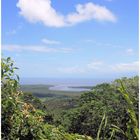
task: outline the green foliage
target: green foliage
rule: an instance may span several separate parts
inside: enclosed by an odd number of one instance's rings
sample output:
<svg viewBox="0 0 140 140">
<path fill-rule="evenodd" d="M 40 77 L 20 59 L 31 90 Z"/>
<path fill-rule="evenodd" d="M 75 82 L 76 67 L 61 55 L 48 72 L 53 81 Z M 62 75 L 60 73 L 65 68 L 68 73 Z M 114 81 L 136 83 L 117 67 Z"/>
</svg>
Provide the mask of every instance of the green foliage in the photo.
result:
<svg viewBox="0 0 140 140">
<path fill-rule="evenodd" d="M 66 112 L 62 114 L 61 119 L 61 123 L 68 132 L 83 134 L 86 134 L 98 139 L 103 140 L 116 139 L 127 140 L 125 139 L 131 140 L 138 136 L 138 125 L 136 120 L 138 120 L 138 96 L 137 98 L 138 92 L 138 77 L 133 77 L 135 78 L 124 79 L 123 77 L 122 81 L 126 84 L 126 88 L 118 82 L 118 80 L 110 84 L 105 83 L 95 86 L 92 91 L 82 94 L 79 100 L 79 105 L 78 107 Z M 131 102 L 131 109 L 129 104 L 128 103 L 127 99 L 131 99 L 130 104 Z M 127 89 L 132 92 L 126 93 L 126 89 Z M 124 94 L 121 93 L 124 92 L 125 90 L 125 95 L 126 97 L 124 99 Z M 105 117 L 103 113 L 104 113 L 105 111 L 106 117 Z M 122 90 L 118 90 L 119 87 Z M 131 126 L 130 124 L 131 121 Z"/>
<path fill-rule="evenodd" d="M 2 103 L 2 139 L 5 140 L 93 140 L 93 138 L 97 140 L 138 140 L 138 80 L 138 76 L 131 78 L 122 78 L 120 82 L 120 80 L 116 80 L 110 84 L 106 83 L 101 84 L 94 87 L 92 91 L 86 92 L 79 97 L 75 97 L 74 99 L 66 97 L 60 100 L 55 99 L 55 100 L 52 99 L 46 100 L 47 104 L 42 103 L 42 101 L 30 93 L 24 93 L 20 91 L 19 81 L 19 77 L 15 73 L 16 67 L 14 67 L 14 62 L 9 58 L 6 59 L 2 59 L 1 66 L 1 87 L 2 95 L 1 93 Z M 53 117 L 55 112 L 57 116 L 59 117 Z M 51 125 L 55 124 L 56 126 Z M 64 106 L 61 104 L 65 104 Z M 62 112 L 62 114 L 59 113 Z"/>
<path fill-rule="evenodd" d="M 100 140 L 100 134 L 103 127 L 103 123 L 104 125 L 104 130 L 106 127 L 107 123 L 107 119 L 105 114 L 104 114 L 100 125 L 98 131 L 96 140 Z"/>
<path fill-rule="evenodd" d="M 1 90 L 2 92 L 1 96 L 2 98 L 2 139 L 5 140 L 79 140 L 77 139 L 86 140 L 91 140 L 93 139 L 89 137 L 76 134 L 71 134 L 67 133 L 61 128 L 57 128 L 46 123 L 44 121 L 45 111 L 36 104 L 41 102 L 35 98 L 31 96 L 25 96 L 19 89 L 19 77 L 15 75 L 14 71 L 18 68 L 13 66 L 13 61 L 9 58 L 6 59 L 2 59 L 1 67 L 2 78 L 1 76 L 2 82 L 1 80 L 2 86 Z M 36 108 L 34 106 L 35 104 Z"/>
<path fill-rule="evenodd" d="M 126 90 L 121 80 L 119 81 L 121 85 L 119 89 L 122 94 L 124 98 L 127 103 L 127 111 L 129 114 L 130 119 L 129 120 L 127 124 L 127 130 L 125 134 L 127 137 L 128 138 L 134 139 L 138 140 L 139 139 L 138 130 L 139 132 L 138 127 L 138 121 L 136 115 L 136 113 L 134 107 L 133 101 L 134 101 L 133 97 L 130 97 L 128 92 Z"/>
<path fill-rule="evenodd" d="M 30 137 L 28 138 L 32 139 L 37 137 L 37 132 L 40 131 L 41 131 L 41 127 L 43 120 L 41 115 L 40 114 L 32 105 L 25 102 L 21 99 L 23 94 L 20 90 L 19 92 L 19 78 L 14 73 L 15 69 L 17 69 L 17 68 L 13 66 L 13 61 L 9 58 L 5 59 L 2 59 L 2 82 L 2 86 L 1 91 L 2 89 L 2 96 L 1 94 L 2 100 L 2 138 L 5 139 L 9 139 L 13 140 L 20 139 L 26 139 L 26 137 Z"/>
</svg>

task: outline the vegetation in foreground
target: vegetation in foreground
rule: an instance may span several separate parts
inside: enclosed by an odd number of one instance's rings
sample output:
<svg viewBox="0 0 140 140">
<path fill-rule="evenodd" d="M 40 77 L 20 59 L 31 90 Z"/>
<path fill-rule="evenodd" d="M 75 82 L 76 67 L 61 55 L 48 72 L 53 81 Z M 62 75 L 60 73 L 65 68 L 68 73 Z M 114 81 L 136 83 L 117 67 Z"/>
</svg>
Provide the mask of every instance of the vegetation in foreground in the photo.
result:
<svg viewBox="0 0 140 140">
<path fill-rule="evenodd" d="M 131 78 L 124 78 L 120 80 L 116 80 L 110 84 L 105 83 L 95 86 L 92 91 L 82 94 L 76 101 L 76 106 L 70 108 L 66 112 L 66 110 L 62 108 L 62 114 L 61 112 L 57 118 L 57 114 L 52 113 L 43 102 L 39 99 L 35 97 L 30 94 L 26 94 L 20 91 L 19 84 L 19 77 L 13 72 L 17 69 L 14 65 L 10 58 L 2 59 L 2 69 L 1 75 L 2 93 L 1 98 L 2 96 L 2 139 L 5 140 L 94 140 L 138 140 L 138 80 L 138 76 Z"/>
</svg>

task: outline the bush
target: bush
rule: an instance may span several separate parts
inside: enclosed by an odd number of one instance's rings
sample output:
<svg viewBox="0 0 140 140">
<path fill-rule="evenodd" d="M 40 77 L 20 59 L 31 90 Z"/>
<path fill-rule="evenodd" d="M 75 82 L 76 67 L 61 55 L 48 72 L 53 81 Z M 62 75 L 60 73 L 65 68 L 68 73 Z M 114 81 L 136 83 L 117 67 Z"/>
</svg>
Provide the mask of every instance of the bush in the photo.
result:
<svg viewBox="0 0 140 140">
<path fill-rule="evenodd" d="M 67 111 L 62 115 L 61 124 L 65 127 L 66 131 L 73 133 L 86 134 L 95 138 L 97 137 L 101 123 L 101 121 L 105 113 L 107 119 L 107 123 L 105 129 L 102 128 L 100 132 L 100 139 L 107 139 L 107 140 L 111 137 L 117 140 L 125 140 L 138 139 L 138 77 L 133 77 L 135 78 L 128 78 L 130 79 L 125 78 L 121 79 L 121 81 L 125 84 L 121 84 L 119 80 L 115 80 L 113 83 L 109 84 L 105 83 L 98 85 L 93 88 L 93 91 L 85 92 L 87 93 L 82 94 L 79 100 L 79 107 L 72 109 L 69 111 Z"/>
<path fill-rule="evenodd" d="M 13 61 L 9 58 L 6 59 L 2 59 L 1 68 L 1 80 L 2 88 L 1 86 L 2 95 L 1 93 L 2 101 L 2 139 L 5 140 L 57 140 L 79 140 L 77 139 L 86 140 L 91 140 L 93 139 L 87 136 L 83 136 L 76 134 L 71 134 L 67 133 L 63 130 L 50 125 L 49 124 L 44 122 L 44 118 L 45 114 L 43 109 L 42 111 L 36 103 L 36 109 L 33 104 L 37 101 L 41 102 L 35 98 L 33 98 L 30 96 L 25 96 L 19 89 L 19 78 L 14 72 L 17 68 L 13 66 Z M 30 99 L 34 99 L 35 100 L 29 101 L 28 97 L 30 97 Z"/>
<path fill-rule="evenodd" d="M 91 137 L 95 138 L 97 140 L 138 140 L 138 81 L 138 77 L 129 78 L 124 78 L 120 80 L 116 80 L 110 84 L 105 83 L 95 86 L 92 91 L 84 93 L 78 101 L 78 107 L 75 108 L 63 113 L 58 120 L 60 123 L 59 128 L 49 124 L 51 124 L 53 120 L 53 116 L 47 112 L 46 106 L 37 98 L 32 96 L 32 94 L 23 93 L 20 90 L 19 81 L 19 77 L 15 73 L 16 67 L 14 67 L 13 61 L 9 58 L 5 59 L 2 59 L 1 66 L 1 94 L 2 102 L 1 100 L 2 112 L 2 139 L 5 140 L 93 140 Z"/>
</svg>

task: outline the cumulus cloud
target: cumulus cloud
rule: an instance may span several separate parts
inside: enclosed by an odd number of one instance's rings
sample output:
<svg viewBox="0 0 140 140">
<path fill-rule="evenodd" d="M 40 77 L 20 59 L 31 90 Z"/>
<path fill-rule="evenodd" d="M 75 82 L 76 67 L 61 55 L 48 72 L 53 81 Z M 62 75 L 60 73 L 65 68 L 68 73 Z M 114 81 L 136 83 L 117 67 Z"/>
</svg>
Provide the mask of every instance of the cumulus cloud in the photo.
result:
<svg viewBox="0 0 140 140">
<path fill-rule="evenodd" d="M 50 40 L 46 38 L 44 38 L 41 40 L 44 44 L 51 45 L 57 45 L 61 44 L 61 42 L 54 40 Z"/>
<path fill-rule="evenodd" d="M 106 8 L 107 7 L 101 6 L 90 2 L 83 5 L 81 4 L 78 4 L 76 7 L 76 12 L 68 15 L 67 18 L 67 19 L 70 24 L 74 24 L 88 20 L 92 20 L 93 19 L 99 21 L 109 21 L 114 22 L 116 21 L 116 17 L 112 14 L 113 13 Z"/>
<path fill-rule="evenodd" d="M 42 22 L 47 26 L 51 26 L 60 27 L 65 25 L 64 21 L 64 17 L 53 9 L 51 5 L 51 1 L 49 0 L 19 0 L 17 4 L 17 7 L 20 8 L 20 15 L 24 16 L 28 21 L 33 22 Z"/>
<path fill-rule="evenodd" d="M 70 48 L 52 48 L 44 46 L 29 46 L 15 45 L 2 45 L 2 49 L 3 51 L 18 52 L 30 52 L 28 51 L 33 52 L 46 53 L 53 52 L 68 53 L 72 52 L 72 49 Z"/>
<path fill-rule="evenodd" d="M 75 12 L 72 12 L 66 15 L 61 14 L 52 7 L 51 0 L 19 0 L 17 4 L 17 6 L 20 10 L 20 12 L 19 13 L 30 22 L 37 23 L 35 22 L 40 22 L 47 26 L 60 27 L 69 26 L 82 22 L 89 20 L 105 21 L 116 22 L 116 18 L 114 14 L 108 9 L 104 6 L 101 6 L 90 2 L 85 4 L 78 4 L 77 3 Z"/>
</svg>

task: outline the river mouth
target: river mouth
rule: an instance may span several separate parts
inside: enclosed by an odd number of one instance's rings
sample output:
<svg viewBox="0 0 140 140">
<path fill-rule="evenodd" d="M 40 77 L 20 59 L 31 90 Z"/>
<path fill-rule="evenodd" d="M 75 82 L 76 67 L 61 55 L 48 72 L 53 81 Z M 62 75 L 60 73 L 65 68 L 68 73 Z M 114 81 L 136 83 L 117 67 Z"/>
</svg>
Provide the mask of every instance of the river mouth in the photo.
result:
<svg viewBox="0 0 140 140">
<path fill-rule="evenodd" d="M 49 87 L 49 90 L 58 91 L 65 91 L 78 92 L 86 91 L 90 91 L 92 87 L 91 88 L 89 87 L 85 88 L 87 87 L 78 86 L 80 87 L 76 86 L 73 86 L 63 85 L 56 85 Z"/>
</svg>

